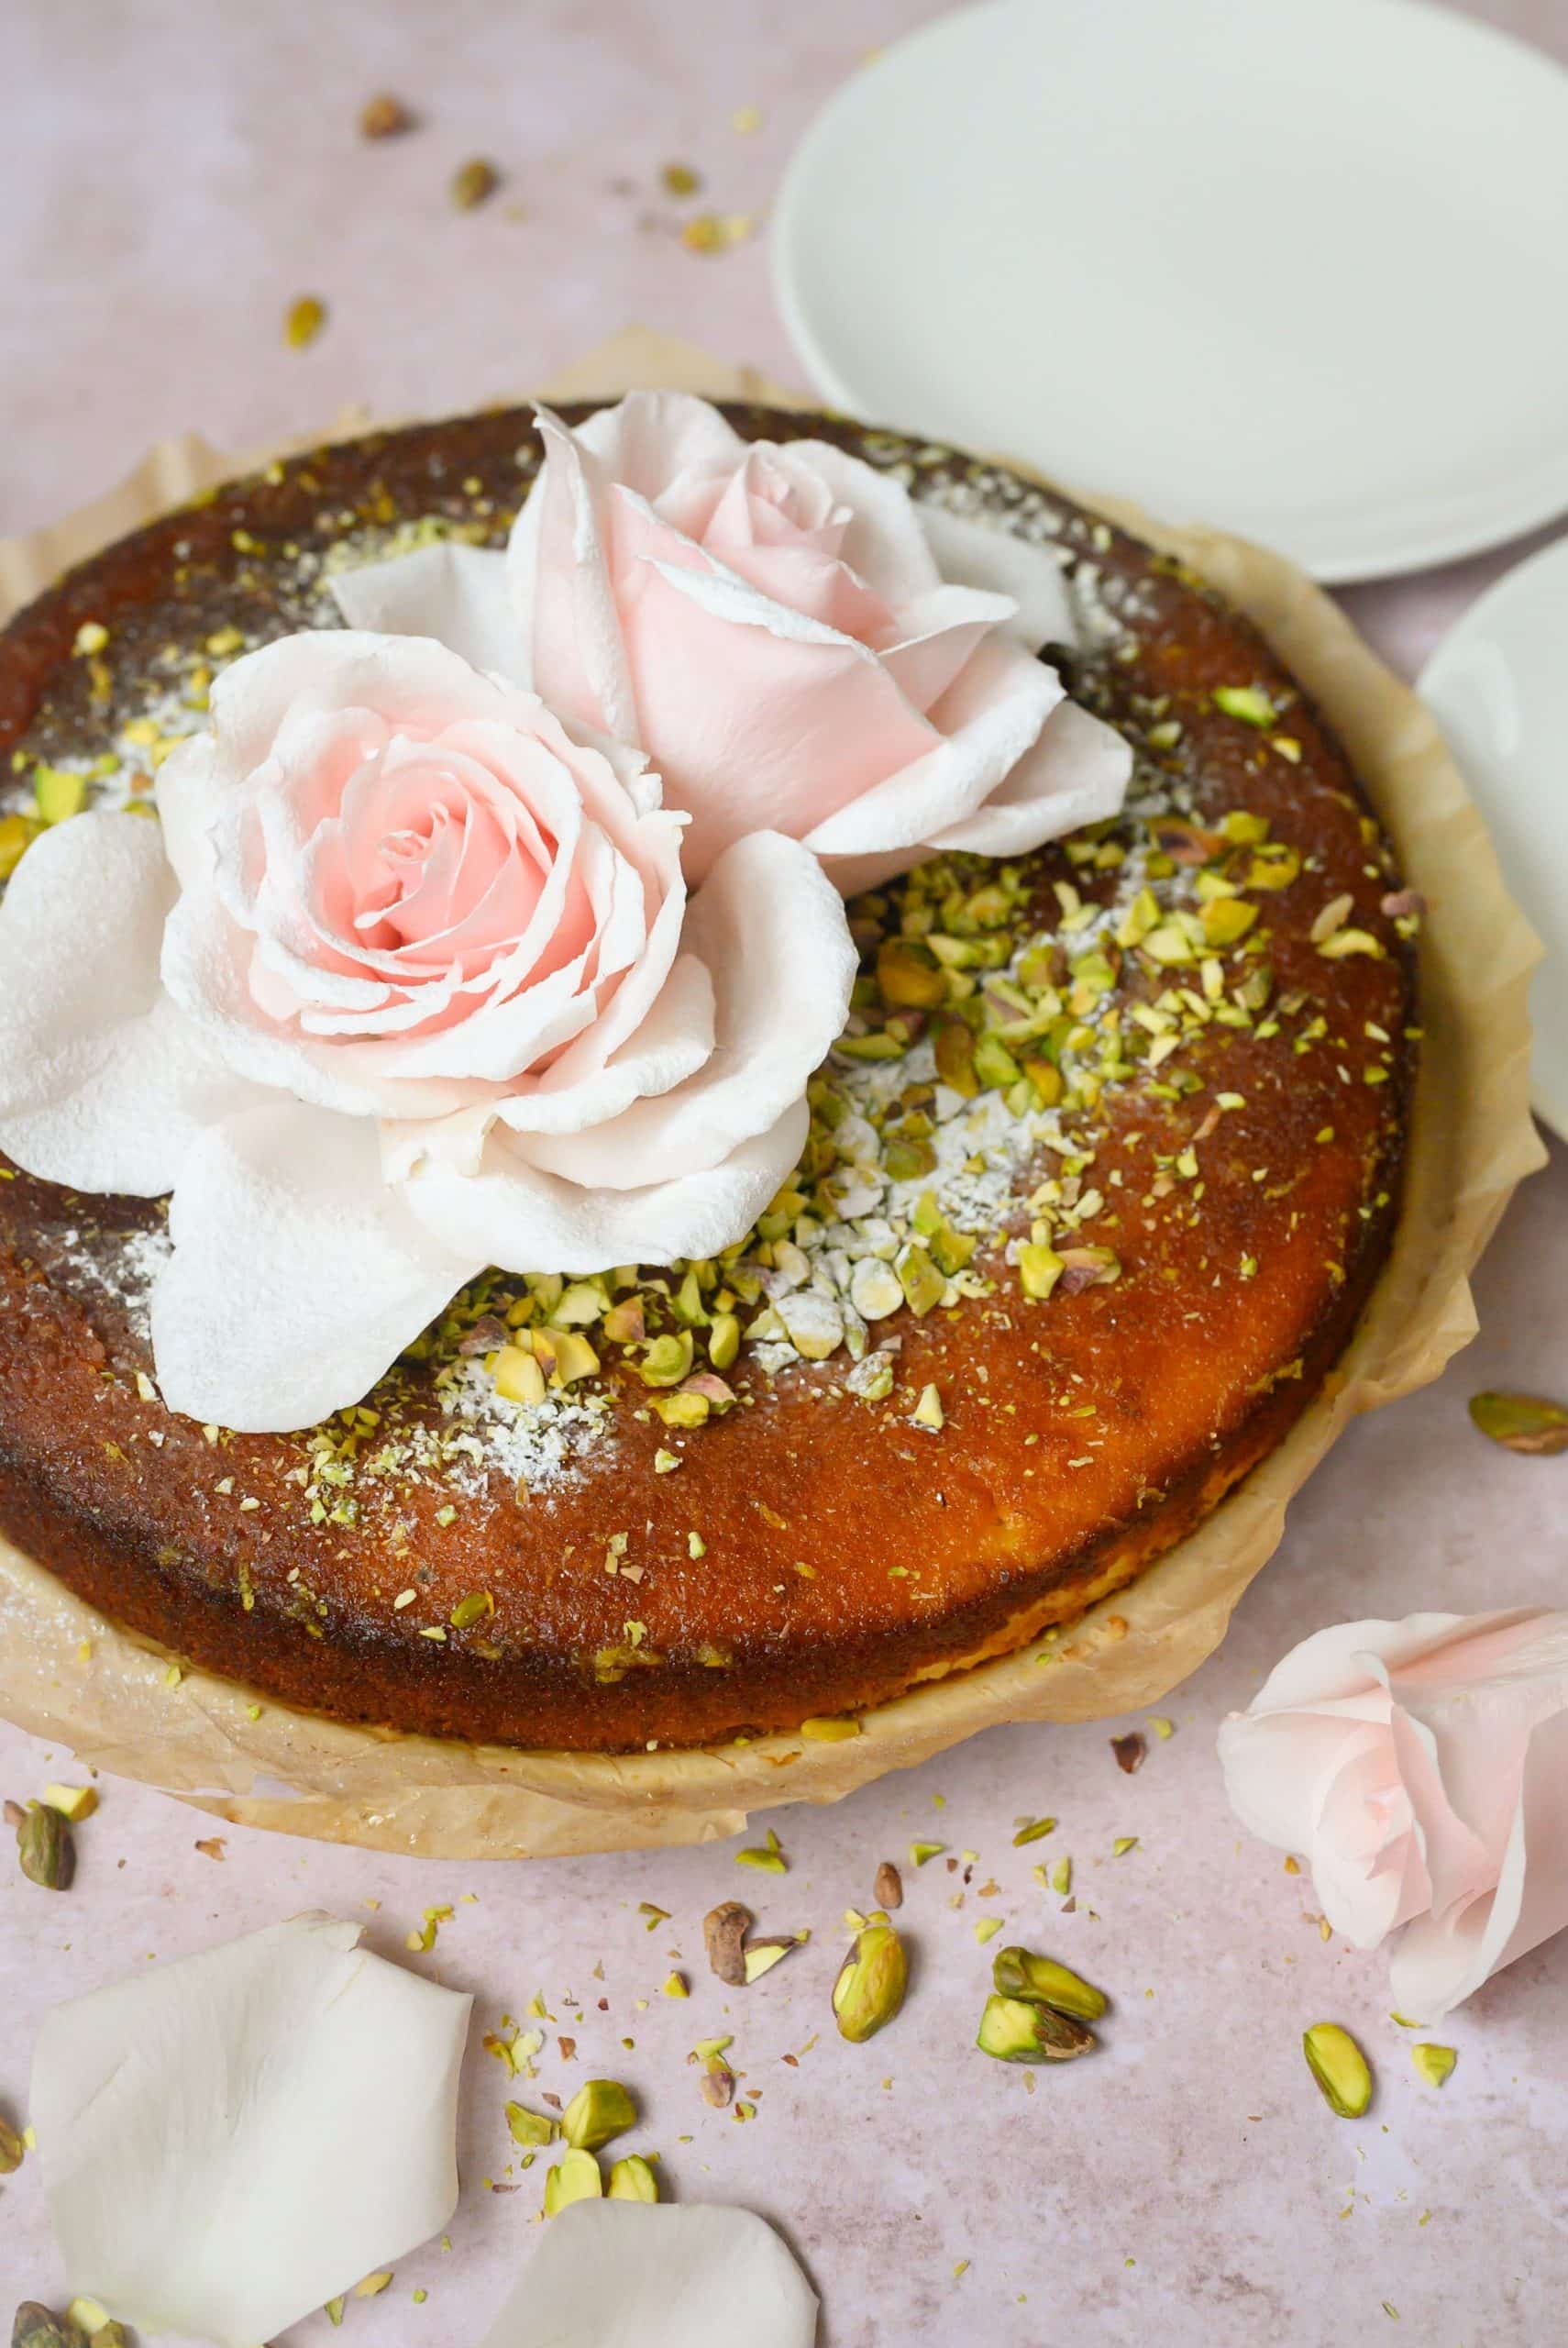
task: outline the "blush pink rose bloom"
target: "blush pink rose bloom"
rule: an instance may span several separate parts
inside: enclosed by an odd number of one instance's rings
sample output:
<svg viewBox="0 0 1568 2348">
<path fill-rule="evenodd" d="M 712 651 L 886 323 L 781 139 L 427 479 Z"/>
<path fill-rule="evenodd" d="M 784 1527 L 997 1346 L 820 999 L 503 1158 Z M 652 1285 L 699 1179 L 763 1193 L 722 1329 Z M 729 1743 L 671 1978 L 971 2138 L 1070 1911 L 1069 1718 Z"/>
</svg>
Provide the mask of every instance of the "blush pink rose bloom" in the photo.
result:
<svg viewBox="0 0 1568 2348">
<path fill-rule="evenodd" d="M 682 824 L 637 753 L 576 739 L 539 701 L 431 641 L 326 630 L 288 637 L 237 660 L 213 687 L 210 726 L 167 759 L 158 783 L 160 825 L 127 814 L 86 814 L 50 829 L 28 850 L 0 904 L 0 1146 L 33 1174 L 88 1192 L 170 1193 L 171 1254 L 149 1299 L 157 1375 L 171 1408 L 242 1429 L 290 1429 L 358 1399 L 459 1288 L 486 1268 L 574 1272 L 713 1254 L 743 1235 L 796 1162 L 807 1131 L 806 1082 L 841 1030 L 856 961 L 839 899 L 806 849 L 766 831 L 734 843 L 689 900 L 681 863 Z"/>
<path fill-rule="evenodd" d="M 1397 2010 L 1422 2023 L 1434 2021 L 1474 1993 L 1487 1977 L 1568 1924 L 1568 1612 L 1522 1610 L 1468 1616 L 1436 1613 L 1332 1626 L 1307 1639 L 1279 1663 L 1246 1711 L 1231 1715 L 1220 1729 L 1220 1753 L 1228 1795 L 1242 1822 L 1269 1843 L 1306 1856 L 1327 1922 L 1357 1947 L 1373 1948 L 1397 1931 L 1390 1982 Z"/>
<path fill-rule="evenodd" d="M 1072 704 L 1040 647 L 1074 637 L 1059 560 L 1052 548 L 913 500 L 896 478 L 822 441 L 745 444 L 708 402 L 679 393 L 634 393 L 574 429 L 540 409 L 546 456 L 504 556 L 461 547 L 436 547 L 337 577 L 333 588 L 350 626 L 432 633 L 541 692 L 567 721 L 639 745 L 663 777 L 667 803 L 690 813 L 686 867 L 694 883 L 735 838 L 771 828 L 803 842 L 845 892 L 876 884 L 934 853 L 957 849 L 1010 858 L 1120 808 L 1132 762 L 1123 738 Z"/>
</svg>

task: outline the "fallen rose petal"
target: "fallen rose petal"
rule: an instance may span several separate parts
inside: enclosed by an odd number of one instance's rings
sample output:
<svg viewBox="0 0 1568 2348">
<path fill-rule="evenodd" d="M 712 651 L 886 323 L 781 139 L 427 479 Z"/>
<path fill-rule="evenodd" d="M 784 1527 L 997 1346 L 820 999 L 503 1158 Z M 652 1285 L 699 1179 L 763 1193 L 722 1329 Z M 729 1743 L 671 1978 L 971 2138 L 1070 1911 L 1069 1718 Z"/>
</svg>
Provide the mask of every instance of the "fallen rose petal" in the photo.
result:
<svg viewBox="0 0 1568 2348">
<path fill-rule="evenodd" d="M 816 2334 L 817 2301 L 791 2254 L 764 2220 L 737 2208 L 604 2199 L 572 2203 L 549 2221 L 514 2290 L 482 2343 L 482 2348 L 811 2348 Z"/>
<path fill-rule="evenodd" d="M 100 2299 L 139 2328 L 197 2336 L 226 2348 L 253 2348 L 440 2231 L 458 2202 L 455 2137 L 458 2077 L 472 2001 L 358 1949 L 358 1925 L 314 1912 L 131 1977 L 56 2008 L 45 2018 L 34 2058 L 30 2101 L 50 2214 L 71 2290 Z"/>
</svg>

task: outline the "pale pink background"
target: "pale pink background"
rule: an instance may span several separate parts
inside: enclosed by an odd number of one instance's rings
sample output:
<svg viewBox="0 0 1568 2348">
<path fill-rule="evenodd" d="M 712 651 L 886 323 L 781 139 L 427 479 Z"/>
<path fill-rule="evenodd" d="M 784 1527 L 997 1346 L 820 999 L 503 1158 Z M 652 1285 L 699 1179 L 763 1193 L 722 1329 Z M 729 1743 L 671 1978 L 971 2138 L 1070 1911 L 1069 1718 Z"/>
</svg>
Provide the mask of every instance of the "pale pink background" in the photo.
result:
<svg viewBox="0 0 1568 2348">
<path fill-rule="evenodd" d="M 395 1955 L 424 1906 L 474 1892 L 420 1966 L 479 1994 L 452 2247 L 406 2258 L 384 2298 L 350 2307 L 344 2329 L 380 2348 L 469 2348 L 532 2243 L 540 2170 L 506 2197 L 503 2078 L 477 2037 L 540 1988 L 580 2059 L 546 2057 L 542 2087 L 613 2073 L 636 2088 L 676 2193 L 747 2202 L 784 2226 L 824 2298 L 823 2348 L 1246 2348 L 1382 2338 L 1419 2348 L 1530 2348 L 1560 2333 L 1568 2252 L 1568 1938 L 1515 1966 L 1452 2021 L 1460 2065 L 1441 2098 L 1419 2081 L 1388 2013 L 1384 1963 L 1319 1938 L 1309 1885 L 1237 1832 L 1220 1794 L 1213 1730 L 1305 1630 L 1346 1616 L 1562 1600 L 1568 1466 L 1496 1454 L 1468 1428 L 1465 1398 L 1492 1381 L 1568 1392 L 1568 1153 L 1559 1150 L 1511 1213 L 1478 1280 L 1483 1335 L 1440 1385 L 1353 1430 L 1297 1501 L 1282 1552 L 1243 1602 L 1225 1649 L 1166 1705 L 1179 1726 L 1133 1781 L 1118 1774 L 1103 1728 L 1004 1731 L 835 1811 L 785 1817 L 786 1879 L 739 1873 L 728 1850 L 494 1868 L 415 1865 L 231 1831 L 222 1867 L 194 1851 L 202 1819 L 130 1784 L 105 1783 L 72 1895 L 51 1900 L 0 1860 L 0 2110 L 23 2115 L 33 2030 L 50 2003 L 140 1965 L 316 1903 L 368 1919 L 373 1945 Z M 507 5 L 6 0 L 0 32 L 0 529 L 38 523 L 106 486 L 157 436 L 192 424 L 236 449 L 317 425 L 355 399 L 388 415 L 437 412 L 514 393 L 635 317 L 802 382 L 772 310 L 762 238 L 710 259 L 682 249 L 671 224 L 703 206 L 763 215 L 785 158 L 815 106 L 868 48 L 939 12 L 914 0 L 796 0 L 796 6 Z M 988 1966 L 971 1928 L 985 1914 L 1087 1969 L 1118 2001 L 1099 2056 L 1026 2087 L 969 2048 Z M 873 2046 L 843 2048 L 827 2010 L 841 1911 L 915 1835 L 981 1855 L 961 1911 L 940 1866 L 906 1876 L 919 1970 L 905 2017 Z M 1362 624 L 1408 673 L 1516 549 L 1347 598 Z M 771 1928 L 814 1927 L 813 1946 L 729 2007 L 701 1965 L 700 1916 L 730 1893 L 751 1898 Z M 1357 2126 L 1331 2119 L 1304 2074 L 1299 2031 L 1330 2016 L 1361 2033 L 1380 2076 L 1374 2114 Z M 32 2161 L 0 2187 L 0 2320 L 22 2294 L 61 2295 Z M 705 2110 L 686 2049 L 729 2027 L 760 2114 L 748 2127 Z M 421 135 L 366 150 L 353 132 L 359 105 L 384 85 L 423 110 Z M 1565 0 L 1496 0 L 1475 10 L 1568 57 Z M 467 216 L 447 200 L 452 169 L 476 152 L 505 167 L 502 196 Z M 0 1729 L 0 1787 L 24 1796 L 67 1763 Z M 303 355 L 282 348 L 281 313 L 305 290 L 329 301 L 329 329 Z M 1033 1860 L 1075 1856 L 1079 1911 L 1063 1920 L 1030 1878 Z M 657 187 L 665 161 L 702 171 L 703 197 L 676 208 Z M 1062 1822 L 1044 1845 L 1011 1850 L 1014 1817 L 1050 1810 Z M 695 1988 L 686 2005 L 657 1995 L 678 1948 Z M 646 1899 L 671 1911 L 651 1938 L 635 1911 Z M 289 2342 L 337 2338 L 318 2316 Z M 747 105 L 766 118 L 749 136 L 730 122 Z"/>
</svg>

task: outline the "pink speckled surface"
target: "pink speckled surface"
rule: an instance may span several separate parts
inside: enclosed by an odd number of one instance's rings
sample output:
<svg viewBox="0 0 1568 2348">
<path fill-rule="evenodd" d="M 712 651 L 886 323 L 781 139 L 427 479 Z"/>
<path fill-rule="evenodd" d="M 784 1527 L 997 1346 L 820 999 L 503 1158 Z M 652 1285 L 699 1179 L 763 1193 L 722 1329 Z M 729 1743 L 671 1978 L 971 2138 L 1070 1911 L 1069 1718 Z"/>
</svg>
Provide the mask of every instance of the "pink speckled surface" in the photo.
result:
<svg viewBox="0 0 1568 2348">
<path fill-rule="evenodd" d="M 1354 1614 L 1561 1601 L 1568 1466 L 1495 1453 L 1468 1429 L 1465 1397 L 1494 1381 L 1568 1392 L 1568 1152 L 1559 1149 L 1513 1208 L 1478 1279 L 1482 1335 L 1439 1385 L 1353 1430 L 1296 1504 L 1281 1555 L 1246 1596 L 1224 1650 L 1168 1703 L 1177 1732 L 1131 1781 L 1116 1770 L 1104 1727 L 1001 1731 L 838 1810 L 786 1818 L 787 1877 L 737 1874 L 728 1849 L 488 1869 L 411 1864 L 231 1831 L 221 1866 L 194 1850 L 204 1822 L 151 1792 L 106 1781 L 72 1896 L 51 1900 L 0 1859 L 0 2110 L 21 2115 L 36 2020 L 59 1997 L 313 1903 L 367 1919 L 372 1944 L 393 1955 L 425 1905 L 456 1903 L 433 1955 L 407 1960 L 479 1995 L 461 2143 L 465 2193 L 449 2240 L 401 2262 L 392 2287 L 344 2324 L 375 2348 L 469 2348 L 531 2244 L 540 2172 L 508 2176 L 502 2074 L 477 2039 L 539 1989 L 579 2058 L 542 2057 L 540 2088 L 610 2072 L 635 2086 L 676 2193 L 747 2202 L 784 2226 L 825 2300 L 821 2348 L 1242 2347 L 1383 2339 L 1418 2348 L 1532 2348 L 1560 2335 L 1568 2243 L 1568 1937 L 1501 1976 L 1446 2027 L 1460 2064 L 1441 2097 L 1419 2080 L 1387 2010 L 1384 1961 L 1320 1939 L 1309 1884 L 1239 1833 L 1222 1802 L 1213 1730 L 1307 1629 Z M 762 214 L 790 148 L 822 97 L 868 48 L 938 12 L 920 0 L 800 0 L 797 7 L 449 2 L 438 11 L 351 0 L 326 8 L 10 0 L 0 15 L 1 529 L 36 523 L 106 486 L 155 436 L 192 424 L 235 448 L 315 426 L 359 398 L 391 415 L 454 409 L 519 390 L 635 316 L 801 381 L 772 310 L 761 238 L 715 258 L 684 251 L 672 224 L 693 208 Z M 985 1914 L 1083 1967 L 1116 1998 L 1100 2055 L 1034 2084 L 969 2048 L 988 1968 L 972 1927 Z M 919 1835 L 980 1855 L 961 1908 L 941 1862 L 906 1877 L 916 1985 L 898 2027 L 864 2049 L 838 2043 L 826 2006 L 845 1904 L 870 1902 L 874 1866 Z M 1408 674 L 1517 548 L 1346 598 L 1367 632 Z M 723 1993 L 701 1966 L 700 1916 L 731 1893 L 751 1898 L 768 1928 L 813 1927 L 814 1944 L 749 1993 Z M 1331 2015 L 1361 2034 L 1380 2076 L 1373 2114 L 1358 2125 L 1331 2119 L 1300 2065 L 1300 2028 Z M 0 2311 L 61 2287 L 31 2162 L 0 2187 Z M 696 2037 L 732 2028 L 755 2121 L 709 2112 L 684 2056 Z M 420 134 L 367 150 L 353 132 L 359 105 L 384 85 L 422 109 Z M 1499 0 L 1482 14 L 1568 56 L 1564 0 Z M 480 152 L 508 173 L 496 203 L 464 216 L 446 198 L 451 170 Z M 0 1789 L 28 1794 L 63 1761 L 0 1729 Z M 304 290 L 328 300 L 329 329 L 303 355 L 282 347 L 280 315 Z M 1031 1878 L 1033 1861 L 1073 1855 L 1079 1906 L 1066 1917 Z M 703 197 L 677 208 L 657 187 L 670 160 L 704 173 Z M 1050 1811 L 1061 1823 L 1043 1846 L 1011 1849 L 1014 1818 Z M 674 1961 L 693 1981 L 688 2003 L 657 1995 Z M 288 2334 L 290 2344 L 336 2337 L 319 2316 Z M 670 1911 L 650 1936 L 636 1903 Z"/>
</svg>

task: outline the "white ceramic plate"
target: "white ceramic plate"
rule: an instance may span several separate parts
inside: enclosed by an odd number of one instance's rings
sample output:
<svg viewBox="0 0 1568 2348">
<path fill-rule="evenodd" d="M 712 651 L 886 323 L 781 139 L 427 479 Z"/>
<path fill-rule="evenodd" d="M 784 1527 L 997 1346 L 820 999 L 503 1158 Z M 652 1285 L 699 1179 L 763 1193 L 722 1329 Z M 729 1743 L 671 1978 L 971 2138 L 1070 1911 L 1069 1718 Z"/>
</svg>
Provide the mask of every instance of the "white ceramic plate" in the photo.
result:
<svg viewBox="0 0 1568 2348">
<path fill-rule="evenodd" d="M 1131 494 L 1169 520 L 1214 522 L 1283 548 L 1319 577 L 1345 581 L 1441 561 L 1502 540 L 1568 507 L 1568 73 L 1524 46 L 1418 0 L 995 0 L 939 20 L 868 63 L 829 101 L 792 159 L 775 216 L 777 294 L 795 346 L 826 398 L 855 414 L 992 453 L 1010 452 L 1080 488 Z"/>
<path fill-rule="evenodd" d="M 1513 569 L 1473 605 L 1426 666 L 1418 688 L 1442 727 L 1488 824 L 1510 889 L 1542 940 L 1547 954 L 1532 987 L 1532 1095 L 1538 1114 L 1568 1139 L 1568 539 L 1563 537 Z"/>
</svg>

